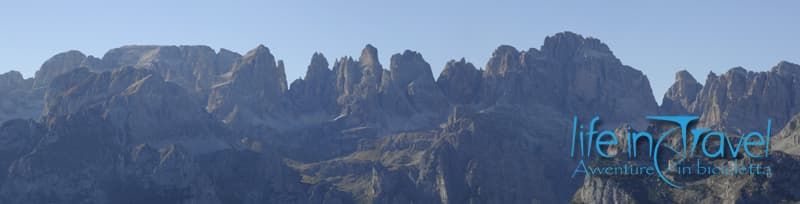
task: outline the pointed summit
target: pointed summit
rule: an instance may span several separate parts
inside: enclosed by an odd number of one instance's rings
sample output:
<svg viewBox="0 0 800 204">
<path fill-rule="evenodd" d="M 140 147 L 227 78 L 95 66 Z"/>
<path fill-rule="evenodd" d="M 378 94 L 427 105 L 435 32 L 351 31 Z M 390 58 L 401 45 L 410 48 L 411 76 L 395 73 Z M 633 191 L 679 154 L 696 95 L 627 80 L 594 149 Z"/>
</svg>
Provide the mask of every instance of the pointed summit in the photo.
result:
<svg viewBox="0 0 800 204">
<path fill-rule="evenodd" d="M 362 54 L 359 59 L 360 70 L 357 70 L 357 72 L 361 72 L 361 78 L 358 87 L 362 93 L 371 94 L 376 93 L 383 79 L 384 70 L 378 59 L 378 52 L 376 48 L 369 44 L 368 43 L 362 51 Z"/>
<path fill-rule="evenodd" d="M 380 63 L 378 57 L 378 52 L 376 48 L 370 44 L 368 44 L 363 48 L 359 61 L 363 67 L 380 67 Z"/>
<path fill-rule="evenodd" d="M 675 78 L 676 82 L 696 83 L 698 83 L 694 77 L 686 70 L 681 70 L 677 72 Z"/>
<path fill-rule="evenodd" d="M 257 47 L 247 52 L 243 57 L 243 59 L 251 59 L 258 56 L 267 56 L 274 59 L 274 55 L 273 57 L 269 49 L 270 48 L 268 48 L 262 44 L 259 44 Z"/>
<path fill-rule="evenodd" d="M 317 80 L 326 79 L 329 77 L 333 77 L 333 72 L 328 68 L 329 64 L 328 64 L 327 60 L 322 53 L 313 53 L 310 64 L 308 65 L 308 69 L 305 76 L 305 81 L 313 80 Z"/>
<path fill-rule="evenodd" d="M 250 124 L 254 121 L 259 121 L 272 120 L 274 116 L 269 116 L 265 113 L 272 113 L 285 110 L 281 105 L 282 98 L 288 89 L 286 79 L 284 64 L 281 60 L 276 61 L 275 57 L 271 54 L 268 48 L 263 45 L 260 45 L 249 52 L 234 64 L 228 80 L 214 86 L 209 97 L 207 109 L 213 114 L 221 118 L 225 118 L 226 123 L 246 126 L 253 125 L 266 125 L 264 124 Z"/>
<path fill-rule="evenodd" d="M 675 75 L 675 82 L 666 92 L 662 100 L 662 104 L 660 108 L 662 113 L 671 114 L 687 114 L 692 112 L 692 106 L 702 88 L 702 85 L 696 81 L 694 77 L 686 70 L 680 70 Z"/>
<path fill-rule="evenodd" d="M 309 67 L 309 72 L 312 68 L 316 69 L 319 68 L 323 68 L 327 69 L 327 68 L 329 65 L 326 58 L 322 53 L 316 52 L 312 55 L 311 61 Z"/>
<path fill-rule="evenodd" d="M 267 50 L 265 51 L 269 52 L 269 48 L 268 48 L 264 45 L 263 44 L 259 44 L 255 49 L 256 50 Z"/>
<path fill-rule="evenodd" d="M 265 81 L 264 79 L 274 78 L 276 80 L 282 77 L 278 76 L 284 73 L 281 67 L 282 62 L 276 62 L 275 57 L 271 54 L 269 49 L 265 46 L 261 44 L 246 54 L 237 62 L 233 65 L 232 72 L 234 72 L 234 77 L 239 77 L 252 78 L 252 80 L 261 81 Z M 266 77 L 259 80 L 251 77 Z"/>
<path fill-rule="evenodd" d="M 521 70 L 520 59 L 520 53 L 515 47 L 507 45 L 501 45 L 493 52 L 492 56 L 487 63 L 486 67 L 486 71 L 484 74 L 491 76 L 496 75 L 504 75 L 509 72 L 513 72 Z"/>
<path fill-rule="evenodd" d="M 287 93 L 294 105 L 294 110 L 300 113 L 308 113 L 321 111 L 324 113 L 333 113 L 337 111 L 336 102 L 336 86 L 335 75 L 333 71 L 328 68 L 329 64 L 323 54 L 317 52 L 312 55 L 308 69 L 304 78 L 295 80 L 291 85 Z"/>
</svg>

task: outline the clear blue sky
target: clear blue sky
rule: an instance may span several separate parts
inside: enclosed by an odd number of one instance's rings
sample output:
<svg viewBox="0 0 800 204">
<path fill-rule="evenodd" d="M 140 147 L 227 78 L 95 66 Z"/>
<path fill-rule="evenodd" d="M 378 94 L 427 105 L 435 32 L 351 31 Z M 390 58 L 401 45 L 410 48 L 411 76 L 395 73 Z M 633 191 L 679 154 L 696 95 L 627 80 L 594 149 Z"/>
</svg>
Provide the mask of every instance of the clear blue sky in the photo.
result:
<svg viewBox="0 0 800 204">
<path fill-rule="evenodd" d="M 648 75 L 658 101 L 673 80 L 675 71 L 686 68 L 702 83 L 710 70 L 719 73 L 737 65 L 752 70 L 765 70 L 783 60 L 800 63 L 800 1 L 748 1 L 742 4 L 731 1 L 664 1 L 656 3 L 648 1 L 433 1 L 402 0 L 384 1 L 304 1 L 290 0 L 278 2 L 259 1 L 162 1 L 147 0 L 111 2 L 99 1 L 3 1 L 0 5 L 0 71 L 18 70 L 29 78 L 47 58 L 59 52 L 73 49 L 100 57 L 111 48 L 132 44 L 185 45 L 203 44 L 216 48 L 225 48 L 243 53 L 259 44 L 269 46 L 277 58 L 285 60 L 289 81 L 302 76 L 313 52 L 323 52 L 330 61 L 345 55 L 357 56 L 364 45 L 370 43 L 378 47 L 382 62 L 386 67 L 390 55 L 408 49 L 419 51 L 432 66 L 437 76 L 447 60 L 464 57 L 481 68 L 497 45 L 506 44 L 522 49 L 540 46 L 546 36 L 567 30 L 602 39 L 624 63 L 641 70 Z"/>
</svg>

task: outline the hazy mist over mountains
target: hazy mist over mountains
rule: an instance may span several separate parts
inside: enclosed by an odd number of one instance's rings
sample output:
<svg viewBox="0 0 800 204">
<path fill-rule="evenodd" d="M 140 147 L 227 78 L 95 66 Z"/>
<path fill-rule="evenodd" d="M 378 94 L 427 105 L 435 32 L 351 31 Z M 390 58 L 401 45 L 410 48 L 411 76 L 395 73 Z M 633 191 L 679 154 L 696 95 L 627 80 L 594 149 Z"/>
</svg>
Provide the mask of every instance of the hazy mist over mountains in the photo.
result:
<svg viewBox="0 0 800 204">
<path fill-rule="evenodd" d="M 330 56 L 312 52 L 304 77 L 297 79 L 287 78 L 285 63 L 264 44 L 244 53 L 201 46 L 124 46 L 107 51 L 103 56 L 88 56 L 78 51 L 65 51 L 45 61 L 32 79 L 13 71 L 0 75 L 0 173 L 0 203 L 566 203 L 676 203 L 800 202 L 799 177 L 800 165 L 800 65 L 782 60 L 767 71 L 754 72 L 738 67 L 701 78 L 680 70 L 661 101 L 656 102 L 649 77 L 637 68 L 626 65 L 601 40 L 566 31 L 547 36 L 540 48 L 517 48 L 506 45 L 497 46 L 485 63 L 452 58 L 437 75 L 422 54 L 411 50 L 392 54 L 388 61 L 380 61 L 379 49 L 369 44 L 353 56 Z M 772 118 L 774 136 L 771 160 L 762 162 L 776 167 L 774 176 L 711 176 L 693 179 L 686 189 L 668 188 L 654 177 L 570 177 L 576 162 L 568 156 L 573 115 L 585 120 L 597 114 L 603 118 L 603 128 L 619 131 L 652 130 L 664 127 L 647 123 L 645 115 L 700 115 L 699 124 L 732 133 L 761 128 L 766 118 Z M 708 163 L 725 163 L 730 159 L 717 159 Z"/>
</svg>

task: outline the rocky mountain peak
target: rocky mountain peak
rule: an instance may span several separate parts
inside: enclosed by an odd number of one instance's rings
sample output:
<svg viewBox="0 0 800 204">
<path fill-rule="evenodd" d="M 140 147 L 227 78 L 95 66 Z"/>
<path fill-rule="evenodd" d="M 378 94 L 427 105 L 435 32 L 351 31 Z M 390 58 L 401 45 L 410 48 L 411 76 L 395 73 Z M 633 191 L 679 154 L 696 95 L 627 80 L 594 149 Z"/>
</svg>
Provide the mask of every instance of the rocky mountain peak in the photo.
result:
<svg viewBox="0 0 800 204">
<path fill-rule="evenodd" d="M 54 117 L 72 114 L 80 110 L 90 103 L 100 101 L 114 94 L 123 92 L 136 82 L 149 77 L 161 79 L 161 77 L 151 70 L 141 69 L 136 69 L 132 67 L 127 67 L 110 72 L 98 73 L 93 73 L 86 68 L 80 68 L 56 77 L 52 82 L 45 95 L 43 116 L 48 117 Z"/>
<path fill-rule="evenodd" d="M 295 109 L 301 112 L 325 111 L 325 113 L 331 113 L 336 111 L 336 100 L 335 77 L 334 72 L 329 69 L 327 60 L 322 53 L 313 53 L 308 69 L 304 78 L 293 81 L 289 90 L 289 96 L 292 100 Z"/>
<path fill-rule="evenodd" d="M 361 82 L 358 86 L 361 91 L 365 93 L 373 93 L 377 92 L 380 85 L 383 79 L 384 72 L 383 68 L 378 59 L 378 52 L 376 48 L 369 44 L 362 50 L 362 54 L 359 59 L 359 63 L 361 67 L 362 77 Z"/>
<path fill-rule="evenodd" d="M 342 98 L 343 99 L 349 95 L 355 94 L 356 90 L 356 86 L 360 83 L 362 78 L 363 72 L 358 64 L 350 57 L 342 57 L 335 62 L 333 69 L 336 75 L 336 85 L 337 91 Z"/>
<path fill-rule="evenodd" d="M 162 76 L 168 81 L 175 83 L 183 87 L 192 92 L 207 94 L 211 86 L 219 80 L 219 75 L 230 70 L 232 63 L 240 57 L 238 54 L 227 51 L 221 51 L 217 53 L 209 47 L 201 45 L 195 46 L 184 45 L 180 46 L 129 45 L 113 49 L 107 52 L 102 59 L 103 65 L 108 69 L 117 69 L 129 66 L 141 69 L 149 69 L 154 70 Z M 105 71 L 103 70 L 92 69 L 96 71 Z"/>
<path fill-rule="evenodd" d="M 34 79 L 33 86 L 36 88 L 46 87 L 52 79 L 59 75 L 63 74 L 72 70 L 79 68 L 87 56 L 79 51 L 73 50 L 68 51 L 57 54 L 46 61 L 44 63 L 36 73 Z"/>
<path fill-rule="evenodd" d="M 392 111 L 393 113 L 407 116 L 420 112 L 440 111 L 447 105 L 446 99 L 438 87 L 433 78 L 430 65 L 425 61 L 420 53 L 409 50 L 406 50 L 402 53 L 395 54 L 391 57 L 390 70 L 386 73 L 389 77 L 384 82 L 381 87 L 383 106 L 384 109 Z"/>
<path fill-rule="evenodd" d="M 271 53 L 270 49 L 264 45 L 262 44 L 258 44 L 257 47 L 249 51 L 243 56 L 243 60 L 246 60 L 254 58 L 258 56 L 269 56 L 274 58 Z"/>
<path fill-rule="evenodd" d="M 797 70 L 790 62 L 779 63 L 769 71 L 757 72 L 749 71 L 741 67 L 735 67 L 720 75 L 709 73 L 708 77 L 695 102 L 690 111 L 694 112 L 703 113 L 700 122 L 711 127 L 727 127 L 736 128 L 729 131 L 749 130 L 760 127 L 766 118 L 771 118 L 776 130 L 780 129 L 790 118 L 800 111 L 798 107 L 800 100 L 800 75 L 796 74 Z"/>
<path fill-rule="evenodd" d="M 684 70 L 681 70 L 677 72 L 675 78 L 676 82 L 689 83 L 689 84 L 698 83 L 697 81 L 688 71 Z"/>
<path fill-rule="evenodd" d="M 285 72 L 282 61 L 276 61 L 275 57 L 271 54 L 269 49 L 263 45 L 260 45 L 246 54 L 233 66 L 232 73 L 233 81 L 239 81 L 239 83 L 254 83 L 252 88 L 256 88 L 256 90 L 265 89 L 263 90 L 269 92 L 268 95 L 277 96 L 281 94 L 287 90 L 287 83 L 285 77 Z"/>
<path fill-rule="evenodd" d="M 216 61 L 216 68 L 213 74 L 213 75 L 218 76 L 227 72 L 231 71 L 232 67 L 236 61 L 242 57 L 240 54 L 226 49 L 221 49 L 217 52 Z M 216 82 L 216 78 L 214 81 Z"/>
<path fill-rule="evenodd" d="M 276 60 L 274 56 L 271 52 L 269 48 L 262 44 L 259 44 L 258 46 L 250 50 L 242 56 L 241 60 L 238 62 L 240 66 L 245 63 L 254 63 L 255 61 L 259 61 L 263 62 L 264 67 L 277 67 Z"/>
<path fill-rule="evenodd" d="M 391 76 L 391 80 L 401 87 L 406 86 L 413 81 L 419 80 L 427 83 L 433 81 L 433 77 L 430 65 L 425 61 L 420 53 L 408 50 L 406 50 L 401 54 L 396 54 L 391 57 L 391 63 L 390 68 Z"/>
<path fill-rule="evenodd" d="M 555 35 L 546 37 L 545 41 L 541 48 L 542 52 L 550 57 L 563 60 L 567 60 L 575 57 L 608 59 L 617 60 L 607 45 L 598 39 L 590 37 L 586 38 L 578 34 L 568 31 L 555 34 Z"/>
<path fill-rule="evenodd" d="M 314 53 L 308 66 L 306 74 L 304 78 L 306 80 L 316 80 L 319 78 L 326 78 L 330 76 L 333 76 L 333 72 L 329 69 L 329 65 L 327 60 L 325 56 L 321 53 Z"/>
<path fill-rule="evenodd" d="M 283 101 L 288 99 L 283 97 L 288 89 L 287 85 L 284 65 L 282 61 L 277 61 L 266 46 L 259 45 L 246 54 L 234 64 L 226 79 L 212 87 L 207 106 L 208 111 L 221 118 L 227 123 L 233 124 L 239 127 L 248 127 L 270 125 L 276 125 L 272 122 L 279 122 L 278 115 L 284 111 Z"/>
<path fill-rule="evenodd" d="M 128 45 L 112 49 L 107 52 L 103 55 L 102 60 L 106 62 L 109 67 L 114 68 L 122 68 L 127 66 L 140 67 L 140 61 L 144 62 L 146 58 L 153 59 L 153 56 L 156 56 L 160 50 L 162 46 L 144 45 Z"/>
<path fill-rule="evenodd" d="M 378 59 L 378 52 L 376 48 L 368 44 L 362 51 L 359 61 L 354 61 L 352 57 L 344 57 L 337 61 L 333 69 L 336 76 L 336 86 L 339 97 L 339 102 L 345 104 L 353 102 L 354 99 L 363 98 L 377 94 L 381 85 L 384 71 Z"/>
<path fill-rule="evenodd" d="M 91 55 L 89 55 L 81 62 L 80 67 L 84 67 L 94 71 L 102 72 L 103 71 L 107 71 L 111 70 L 111 68 L 105 64 L 105 62 L 101 59 Z"/>
<path fill-rule="evenodd" d="M 118 141 L 135 144 L 144 143 L 157 146 L 162 146 L 164 141 L 174 142 L 185 139 L 182 143 L 193 150 L 202 151 L 207 148 L 218 149 L 226 146 L 213 134 L 221 128 L 203 108 L 203 105 L 190 96 L 186 90 L 178 85 L 167 81 L 153 70 L 126 67 L 112 72 L 94 73 L 84 68 L 78 69 L 55 78 L 46 94 L 44 120 L 51 125 L 62 122 L 63 118 L 83 117 L 100 118 L 108 122 L 117 131 L 126 132 L 125 138 Z"/>
<path fill-rule="evenodd" d="M 17 71 L 10 71 L 0 75 L 0 126 L 4 122 L 11 119 L 31 119 L 37 117 L 41 113 L 42 107 L 42 89 L 33 89 L 33 78 L 24 79 L 22 74 Z"/>
<path fill-rule="evenodd" d="M 449 100 L 459 104 L 468 104 L 476 101 L 479 94 L 482 81 L 482 71 L 477 69 L 473 64 L 468 62 L 463 57 L 458 61 L 452 60 L 448 62 L 436 81 L 443 93 Z"/>
<path fill-rule="evenodd" d="M 775 66 L 770 71 L 775 72 L 781 75 L 788 76 L 800 77 L 800 65 L 786 61 L 781 61 Z"/>
<path fill-rule="evenodd" d="M 311 61 L 308 67 L 309 67 L 309 71 L 313 69 L 319 69 L 323 68 L 328 69 L 329 64 L 326 58 L 322 53 L 316 52 L 312 55 L 311 60 Z"/>
<path fill-rule="evenodd" d="M 598 40 L 581 36 L 570 32 L 563 32 L 547 38 L 541 50 L 530 49 L 526 52 L 521 52 L 510 46 L 501 46 L 496 49 L 487 63 L 480 96 L 483 104 L 508 104 L 512 105 L 539 104 L 559 109 L 565 109 L 577 112 L 587 112 L 608 111 L 607 115 L 614 115 L 620 117 L 605 120 L 611 124 L 625 121 L 638 128 L 645 124 L 645 120 L 631 121 L 640 118 L 639 114 L 656 112 L 658 107 L 652 96 L 652 92 L 647 77 L 640 71 L 622 64 L 607 51 L 607 46 Z M 629 107 L 629 110 L 623 110 L 615 107 Z M 613 98 L 625 98 L 625 100 L 609 100 Z M 573 94 L 563 94 L 565 92 Z"/>
<path fill-rule="evenodd" d="M 0 74 L 0 92 L 5 92 L 9 90 L 21 88 L 23 88 L 24 84 L 25 84 L 25 80 L 20 72 L 16 71 L 10 71 L 3 74 Z"/>
<path fill-rule="evenodd" d="M 380 63 L 378 59 L 378 52 L 377 48 L 376 48 L 370 44 L 367 44 L 363 49 L 361 54 L 359 58 L 359 62 L 360 62 L 362 66 L 369 67 L 380 67 Z"/>
<path fill-rule="evenodd" d="M 12 70 L 5 73 L 1 74 L 0 75 L 0 80 L 15 80 L 20 79 L 24 80 L 23 75 L 18 71 Z"/>
<path fill-rule="evenodd" d="M 687 114 L 691 110 L 691 106 L 694 102 L 698 94 L 702 88 L 702 85 L 698 82 L 695 79 L 687 70 L 681 70 L 676 73 L 674 84 L 669 88 L 662 100 L 662 104 L 660 108 L 662 113 L 677 114 Z"/>
<path fill-rule="evenodd" d="M 501 45 L 493 52 L 491 57 L 487 63 L 485 75 L 489 76 L 498 75 L 505 75 L 511 72 L 521 72 L 520 53 L 517 49 L 512 46 L 506 45 Z"/>
</svg>

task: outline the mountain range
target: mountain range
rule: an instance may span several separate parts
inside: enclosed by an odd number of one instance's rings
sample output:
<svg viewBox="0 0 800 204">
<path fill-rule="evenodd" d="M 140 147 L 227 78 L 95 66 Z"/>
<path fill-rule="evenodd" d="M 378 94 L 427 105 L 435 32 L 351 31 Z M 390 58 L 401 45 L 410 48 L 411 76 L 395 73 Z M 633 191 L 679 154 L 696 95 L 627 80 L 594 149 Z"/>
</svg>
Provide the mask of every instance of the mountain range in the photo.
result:
<svg viewBox="0 0 800 204">
<path fill-rule="evenodd" d="M 565 203 L 653 203 L 685 202 L 724 203 L 751 202 L 800 202 L 799 177 L 792 174 L 800 169 L 800 65 L 782 61 L 768 71 L 754 72 L 738 67 L 719 75 L 710 72 L 703 85 L 685 70 L 677 73 L 660 106 L 656 101 L 646 74 L 621 62 L 606 44 L 597 39 L 565 31 L 546 38 L 542 47 L 523 50 L 501 44 L 481 69 L 463 59 L 449 61 L 436 79 L 421 53 L 408 50 L 393 55 L 385 68 L 378 59 L 378 49 L 367 44 L 357 58 L 346 56 L 330 61 L 321 53 L 313 53 L 304 78 L 287 82 L 284 63 L 262 44 L 244 54 L 202 46 L 125 46 L 108 51 L 101 59 L 75 51 L 62 52 L 45 61 L 33 78 L 26 79 L 16 70 L 0 75 L 0 168 L 7 170 L 0 174 L 0 203 Z M 668 188 L 654 177 L 570 177 L 576 162 L 569 157 L 572 117 L 602 116 L 603 126 L 621 131 L 655 129 L 644 117 L 655 114 L 687 114 L 700 116 L 699 125 L 737 133 L 764 127 L 764 120 L 771 117 L 775 134 L 772 159 L 764 162 L 774 166 L 775 175 L 768 177 L 749 176 L 735 177 L 715 176 L 696 178 L 683 189 Z M 733 160 L 708 161 L 722 164 Z"/>
</svg>

